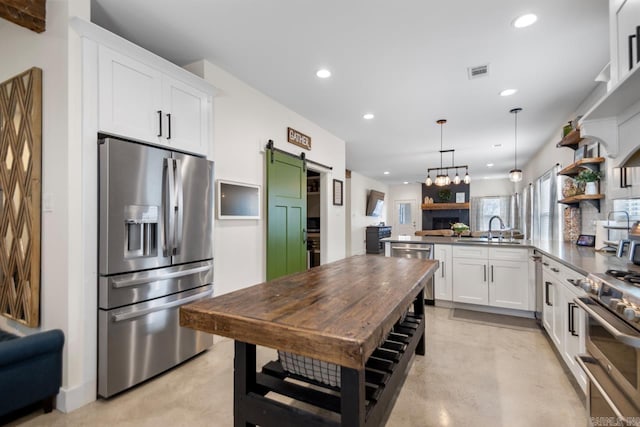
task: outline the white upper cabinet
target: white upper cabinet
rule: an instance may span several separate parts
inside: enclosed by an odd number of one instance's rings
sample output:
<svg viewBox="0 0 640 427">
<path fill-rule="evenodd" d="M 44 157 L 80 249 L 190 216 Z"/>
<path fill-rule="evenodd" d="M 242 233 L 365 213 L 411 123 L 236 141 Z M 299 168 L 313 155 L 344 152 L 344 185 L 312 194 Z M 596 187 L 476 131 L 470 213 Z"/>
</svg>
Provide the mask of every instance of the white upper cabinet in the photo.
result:
<svg viewBox="0 0 640 427">
<path fill-rule="evenodd" d="M 99 52 L 99 77 L 98 82 L 99 112 L 98 125 L 100 131 L 123 137 L 149 142 L 159 142 L 160 116 L 157 112 L 161 108 L 162 82 L 161 73 L 156 70 L 108 48 L 100 45 Z"/>
<path fill-rule="evenodd" d="M 209 100 L 206 94 L 176 79 L 165 77 L 163 81 L 163 111 L 166 128 L 163 136 L 169 145 L 177 149 L 194 153 L 206 153 L 208 137 L 208 122 Z"/>
<path fill-rule="evenodd" d="M 637 26 L 640 25 L 640 0 L 624 0 L 615 14 L 615 22 L 617 41 L 618 82 L 635 67 L 638 62 L 638 51 L 637 47 L 640 42 L 637 39 Z"/>
<path fill-rule="evenodd" d="M 197 88 L 117 51 L 101 45 L 98 56 L 99 67 L 98 86 L 99 107 L 98 112 L 98 125 L 100 131 L 114 135 L 168 147 L 177 150 L 206 156 L 208 152 L 210 133 L 209 127 L 211 110 L 212 96 Z"/>
</svg>

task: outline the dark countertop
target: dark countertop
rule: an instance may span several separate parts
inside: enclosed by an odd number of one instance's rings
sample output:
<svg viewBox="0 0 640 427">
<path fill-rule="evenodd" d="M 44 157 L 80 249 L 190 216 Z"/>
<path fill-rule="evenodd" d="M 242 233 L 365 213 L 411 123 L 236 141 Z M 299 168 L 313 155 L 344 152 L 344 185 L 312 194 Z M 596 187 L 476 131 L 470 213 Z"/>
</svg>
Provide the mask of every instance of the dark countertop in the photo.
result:
<svg viewBox="0 0 640 427">
<path fill-rule="evenodd" d="M 620 259 L 611 253 L 595 251 L 593 247 L 581 247 L 569 242 L 559 241 L 542 241 L 520 240 L 512 241 L 508 239 L 499 240 L 495 239 L 490 242 L 484 239 L 461 237 L 419 236 L 397 236 L 381 239 L 382 242 L 399 243 L 445 244 L 458 245 L 477 245 L 500 246 L 509 246 L 527 248 L 532 248 L 545 255 L 584 275 L 591 273 L 603 273 L 609 269 L 633 270 L 640 273 L 640 267 L 633 264 L 625 257 Z"/>
</svg>

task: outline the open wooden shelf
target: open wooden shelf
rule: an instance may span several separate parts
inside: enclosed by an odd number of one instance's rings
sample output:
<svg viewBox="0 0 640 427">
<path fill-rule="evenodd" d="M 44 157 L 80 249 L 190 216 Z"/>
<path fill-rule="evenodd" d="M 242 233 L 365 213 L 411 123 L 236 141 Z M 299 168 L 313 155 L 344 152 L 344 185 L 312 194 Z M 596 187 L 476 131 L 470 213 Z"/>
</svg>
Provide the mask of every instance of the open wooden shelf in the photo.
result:
<svg viewBox="0 0 640 427">
<path fill-rule="evenodd" d="M 443 203 L 421 204 L 422 210 L 445 210 L 460 209 L 464 209 L 468 210 L 470 205 L 469 206 L 469 202 L 464 203 Z"/>
<path fill-rule="evenodd" d="M 588 165 L 593 164 L 599 164 L 605 161 L 605 157 L 597 157 L 593 158 L 584 158 L 573 163 L 564 168 L 558 172 L 558 175 L 575 176 Z"/>
<path fill-rule="evenodd" d="M 574 129 L 565 136 L 563 137 L 561 141 L 556 144 L 557 148 L 563 147 L 567 147 L 575 150 L 578 148 L 579 144 L 583 139 L 580 135 L 580 129 Z"/>
<path fill-rule="evenodd" d="M 577 204 L 582 201 L 591 200 L 599 200 L 604 199 L 605 195 L 604 194 L 588 195 L 580 194 L 582 195 L 578 195 L 565 198 L 558 201 L 558 203 L 567 204 Z"/>
</svg>

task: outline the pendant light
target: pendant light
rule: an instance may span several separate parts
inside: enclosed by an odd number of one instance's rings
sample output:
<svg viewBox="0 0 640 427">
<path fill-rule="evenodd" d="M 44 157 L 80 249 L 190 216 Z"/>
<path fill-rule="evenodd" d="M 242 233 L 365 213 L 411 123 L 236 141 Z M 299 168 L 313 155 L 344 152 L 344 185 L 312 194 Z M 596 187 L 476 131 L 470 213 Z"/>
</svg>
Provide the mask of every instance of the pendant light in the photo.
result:
<svg viewBox="0 0 640 427">
<path fill-rule="evenodd" d="M 440 155 L 440 168 L 438 169 L 436 177 L 434 183 L 437 186 L 443 186 L 447 185 L 450 180 L 448 175 L 443 174 L 444 170 L 442 166 L 443 142 L 443 125 L 448 121 L 445 119 L 439 119 L 436 123 L 440 125 L 441 136 L 440 138 L 441 142 Z"/>
<path fill-rule="evenodd" d="M 515 127 L 514 138 L 514 168 L 509 173 L 509 177 L 510 181 L 514 182 L 518 182 L 522 180 L 523 175 L 521 170 L 517 168 L 517 117 L 518 113 L 522 111 L 522 108 L 516 108 L 510 109 L 510 113 L 514 114 Z"/>
<path fill-rule="evenodd" d="M 468 168 L 466 168 L 466 172 L 463 181 L 466 184 L 470 184 L 471 180 L 471 178 L 469 174 L 468 173 Z"/>
<path fill-rule="evenodd" d="M 445 186 L 452 183 L 456 185 L 462 182 L 469 184 L 471 180 L 468 171 L 468 165 L 455 165 L 454 149 L 444 150 L 443 147 L 443 125 L 448 121 L 445 119 L 440 119 L 435 122 L 441 126 L 441 132 L 440 163 L 440 167 L 430 168 L 427 171 L 427 176 L 424 183 L 427 186 L 435 185 L 438 186 Z M 451 166 L 443 167 L 443 153 L 451 153 L 452 157 L 452 162 Z M 453 181 L 449 176 L 449 169 L 455 169 L 456 173 Z M 458 169 L 465 168 L 465 175 L 463 179 L 459 176 Z M 435 171 L 437 176 L 432 180 L 430 176 L 430 171 Z"/>
</svg>

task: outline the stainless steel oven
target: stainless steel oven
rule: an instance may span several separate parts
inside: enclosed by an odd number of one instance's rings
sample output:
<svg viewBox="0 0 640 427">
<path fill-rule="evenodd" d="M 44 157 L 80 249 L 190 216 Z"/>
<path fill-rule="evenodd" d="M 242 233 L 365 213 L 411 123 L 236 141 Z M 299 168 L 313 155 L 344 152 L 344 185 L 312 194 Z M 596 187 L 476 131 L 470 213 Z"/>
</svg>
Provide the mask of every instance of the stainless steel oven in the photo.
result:
<svg viewBox="0 0 640 427">
<path fill-rule="evenodd" d="M 577 361 L 589 378 L 588 395 L 588 415 L 592 426 L 603 425 L 640 426 L 640 299 L 636 298 L 639 289 L 626 281 L 604 275 L 595 275 L 591 274 L 584 286 L 590 296 L 575 298 L 574 302 L 586 312 L 587 319 L 585 348 L 588 354 L 578 356 Z"/>
</svg>

